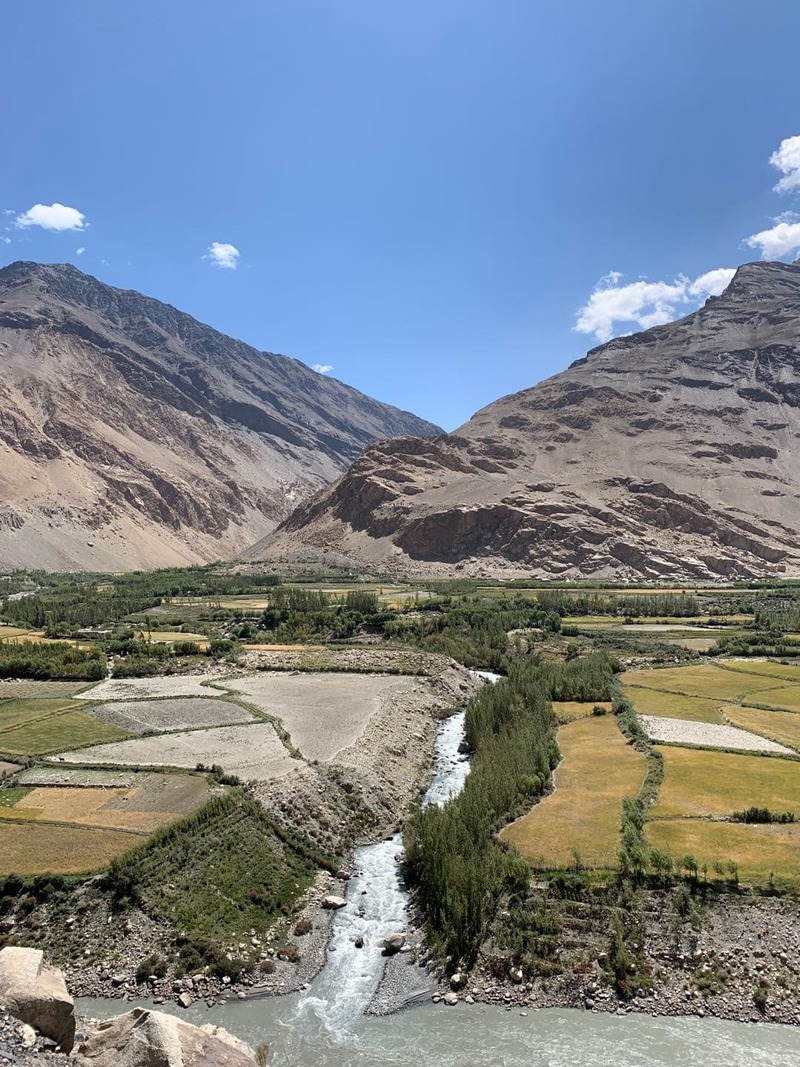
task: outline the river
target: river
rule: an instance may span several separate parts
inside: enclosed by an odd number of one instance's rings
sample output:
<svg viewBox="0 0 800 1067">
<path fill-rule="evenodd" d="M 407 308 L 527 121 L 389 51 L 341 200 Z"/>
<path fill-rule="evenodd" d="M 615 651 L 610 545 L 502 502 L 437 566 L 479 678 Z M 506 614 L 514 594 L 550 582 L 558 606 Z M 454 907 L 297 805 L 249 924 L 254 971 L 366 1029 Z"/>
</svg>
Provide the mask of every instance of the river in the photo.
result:
<svg viewBox="0 0 800 1067">
<path fill-rule="evenodd" d="M 326 964 L 306 991 L 291 996 L 230 1002 L 209 1010 L 199 1003 L 184 1011 L 173 1004 L 161 1007 L 194 1022 L 221 1025 L 254 1046 L 268 1042 L 273 1067 L 380 1067 L 387 1064 L 446 1067 L 626 1067 L 686 1067 L 797 1067 L 800 1062 L 800 1029 L 771 1025 L 752 1026 L 709 1019 L 654 1018 L 644 1015 L 615 1016 L 575 1010 L 509 1011 L 496 1007 L 460 1004 L 454 1007 L 429 1004 L 382 1018 L 363 1014 L 379 985 L 385 960 L 381 950 L 384 937 L 406 926 L 408 901 L 400 875 L 401 836 L 359 849 L 353 858 L 357 873 L 348 882 L 347 905 L 335 915 Z M 470 764 L 458 751 L 463 736 L 464 714 L 460 713 L 442 722 L 437 737 L 434 776 L 422 804 L 442 804 L 462 790 Z M 81 1014 L 107 1017 L 120 1011 L 120 1001 L 81 1000 L 76 1007 Z M 498 677 L 481 671 L 492 682 Z"/>
</svg>

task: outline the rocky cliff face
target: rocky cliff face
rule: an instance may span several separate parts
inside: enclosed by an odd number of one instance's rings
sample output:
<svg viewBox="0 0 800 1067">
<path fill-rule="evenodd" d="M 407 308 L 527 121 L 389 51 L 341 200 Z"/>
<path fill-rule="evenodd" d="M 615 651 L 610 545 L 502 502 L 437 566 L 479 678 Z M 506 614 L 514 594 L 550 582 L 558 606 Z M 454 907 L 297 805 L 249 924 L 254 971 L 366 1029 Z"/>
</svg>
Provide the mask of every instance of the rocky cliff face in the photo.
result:
<svg viewBox="0 0 800 1067">
<path fill-rule="evenodd" d="M 601 345 L 562 373 L 537 386 L 489 405 L 453 434 L 429 439 L 409 437 L 370 446 L 344 477 L 299 508 L 267 541 L 254 547 L 251 557 L 272 560 L 352 560 L 363 566 L 431 574 L 640 578 L 742 576 L 800 574 L 800 264 L 758 263 L 741 266 L 727 290 L 684 319 Z"/>
<path fill-rule="evenodd" d="M 399 434 L 438 432 L 438 427 L 375 400 L 288 357 L 261 352 L 221 334 L 173 308 L 135 292 L 115 289 L 69 266 L 19 262 L 0 270 L 0 568 L 128 569 L 198 562 L 231 556 L 268 532 L 310 493 L 337 477 L 369 442 Z"/>
</svg>

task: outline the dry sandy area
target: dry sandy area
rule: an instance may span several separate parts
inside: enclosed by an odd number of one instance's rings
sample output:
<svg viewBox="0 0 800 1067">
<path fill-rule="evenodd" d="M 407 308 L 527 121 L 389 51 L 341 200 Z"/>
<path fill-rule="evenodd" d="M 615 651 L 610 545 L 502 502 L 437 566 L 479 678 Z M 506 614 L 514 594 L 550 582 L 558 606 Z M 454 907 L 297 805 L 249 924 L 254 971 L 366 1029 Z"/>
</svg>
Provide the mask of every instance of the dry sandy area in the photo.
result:
<svg viewBox="0 0 800 1067">
<path fill-rule="evenodd" d="M 292 742 L 307 760 L 328 761 L 355 743 L 363 733 L 368 722 L 390 704 L 400 706 L 406 695 L 420 688 L 421 680 L 413 676 L 398 676 L 332 673 L 287 674 L 280 671 L 227 680 L 226 687 L 242 695 L 255 706 L 269 715 L 279 719 L 290 735 Z"/>
<path fill-rule="evenodd" d="M 255 779 L 266 780 L 283 775 L 300 764 L 290 756 L 270 723 L 259 723 L 254 725 L 234 726 L 167 734 L 93 746 L 62 754 L 54 758 L 70 763 L 195 768 L 199 762 L 206 766 L 216 764 L 246 780 Z"/>
<path fill-rule="evenodd" d="M 220 674 L 214 675 L 192 675 L 121 679 L 110 679 L 82 692 L 77 699 L 115 701 L 151 698 L 175 697 L 214 696 L 216 691 L 204 684 L 216 679 Z"/>
<path fill-rule="evenodd" d="M 647 734 L 653 741 L 676 744 L 686 744 L 710 748 L 716 748 L 740 751 L 761 752 L 790 755 L 797 755 L 791 749 L 767 739 L 735 727 L 681 719 L 656 716 L 640 715 L 639 718 Z"/>
<path fill-rule="evenodd" d="M 253 721 L 253 716 L 236 704 L 220 699 L 194 697 L 107 703 L 90 709 L 91 715 L 134 734 L 156 731 L 165 731 L 245 724 Z"/>
</svg>

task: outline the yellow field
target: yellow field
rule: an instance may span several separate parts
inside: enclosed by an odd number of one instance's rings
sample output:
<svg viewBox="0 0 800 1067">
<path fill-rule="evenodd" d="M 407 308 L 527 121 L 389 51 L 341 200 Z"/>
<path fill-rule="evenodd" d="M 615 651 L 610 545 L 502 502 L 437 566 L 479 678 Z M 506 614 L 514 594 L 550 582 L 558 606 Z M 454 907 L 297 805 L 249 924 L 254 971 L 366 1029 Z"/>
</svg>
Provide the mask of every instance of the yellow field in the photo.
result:
<svg viewBox="0 0 800 1067">
<path fill-rule="evenodd" d="M 193 641 L 202 647 L 207 647 L 209 643 L 208 635 L 195 633 L 187 633 L 176 631 L 139 631 L 138 637 L 143 640 L 148 640 L 154 643 L 172 643 L 180 641 Z"/>
<path fill-rule="evenodd" d="M 595 706 L 601 706 L 609 713 L 612 708 L 612 702 L 594 701 L 592 702 L 553 702 L 553 707 L 556 717 L 560 723 L 566 723 L 592 715 Z"/>
<path fill-rule="evenodd" d="M 717 700 L 721 703 L 732 700 L 740 700 L 747 696 L 754 698 L 756 694 L 782 687 L 780 680 L 763 674 L 734 671 L 713 665 L 680 667 L 626 672 L 619 677 L 624 685 L 632 685 Z"/>
<path fill-rule="evenodd" d="M 665 763 L 664 780 L 660 788 L 658 805 L 650 810 L 653 817 L 729 816 L 735 811 L 742 811 L 752 806 L 767 808 L 776 813 L 795 811 L 800 819 L 800 763 L 793 760 L 708 750 L 678 748 L 665 746 L 661 749 Z"/>
<path fill-rule="evenodd" d="M 75 824 L 81 826 L 106 828 L 147 834 L 181 817 L 179 812 L 147 811 L 131 810 L 125 807 L 128 801 L 134 801 L 138 789 L 106 788 L 48 787 L 32 789 L 11 808 L 0 808 L 0 818 Z"/>
<path fill-rule="evenodd" d="M 577 852 L 584 864 L 597 867 L 615 866 L 619 840 L 621 808 L 623 796 L 635 796 L 641 786 L 646 768 L 645 758 L 625 743 L 613 716 L 591 716 L 563 726 L 557 734 L 563 758 L 555 772 L 555 791 L 533 807 L 531 811 L 503 830 L 501 836 L 539 867 L 552 868 L 572 863 Z"/>
<path fill-rule="evenodd" d="M 654 689 L 642 688 L 631 685 L 625 685 L 624 690 L 625 694 L 632 703 L 638 713 L 720 724 L 724 721 L 720 711 L 720 702 L 715 700 L 683 696 Z"/>
<path fill-rule="evenodd" d="M 726 670 L 753 675 L 766 676 L 800 684 L 800 666 L 779 663 L 773 661 L 759 662 L 723 660 L 719 665 Z"/>
<path fill-rule="evenodd" d="M 728 705 L 723 708 L 723 712 L 733 725 L 743 728 L 800 751 L 800 715 L 786 711 L 768 711 L 735 705 Z"/>
<path fill-rule="evenodd" d="M 695 819 L 677 819 L 673 820 L 656 820 L 647 824 L 647 838 L 651 846 L 669 852 L 678 862 L 684 854 L 693 854 L 701 869 L 706 863 L 711 879 L 715 860 L 726 864 L 730 859 L 737 863 L 741 880 L 745 882 L 766 883 L 772 874 L 778 882 L 797 884 L 800 880 L 800 824 L 774 825 L 751 825 Z M 764 762 L 777 763 L 782 761 L 770 760 Z"/>
<path fill-rule="evenodd" d="M 112 859 L 138 844 L 141 839 L 139 835 L 111 830 L 101 830 L 45 824 L 4 822 L 0 820 L 0 872 L 27 875 L 46 873 L 77 874 L 105 868 Z"/>
<path fill-rule="evenodd" d="M 795 712 L 800 712 L 800 685 L 769 690 L 749 697 L 751 701 Z"/>
</svg>

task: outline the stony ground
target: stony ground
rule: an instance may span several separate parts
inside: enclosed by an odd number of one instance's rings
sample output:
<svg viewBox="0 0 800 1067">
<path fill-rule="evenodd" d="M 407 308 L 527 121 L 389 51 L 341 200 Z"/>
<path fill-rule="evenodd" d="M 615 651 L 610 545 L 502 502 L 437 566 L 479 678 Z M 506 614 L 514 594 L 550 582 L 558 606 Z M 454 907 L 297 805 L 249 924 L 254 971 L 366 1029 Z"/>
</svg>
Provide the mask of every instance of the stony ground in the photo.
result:
<svg viewBox="0 0 800 1067">
<path fill-rule="evenodd" d="M 639 719 L 651 740 L 666 743 L 692 745 L 701 747 L 753 752 L 764 752 L 785 755 L 797 755 L 792 750 L 775 742 L 735 727 L 682 719 L 658 716 L 640 715 Z"/>
<path fill-rule="evenodd" d="M 145 700 L 109 702 L 91 708 L 92 715 L 133 734 L 243 724 L 253 721 L 253 716 L 239 706 L 228 701 L 211 697 L 180 697 L 155 700 Z"/>
</svg>

